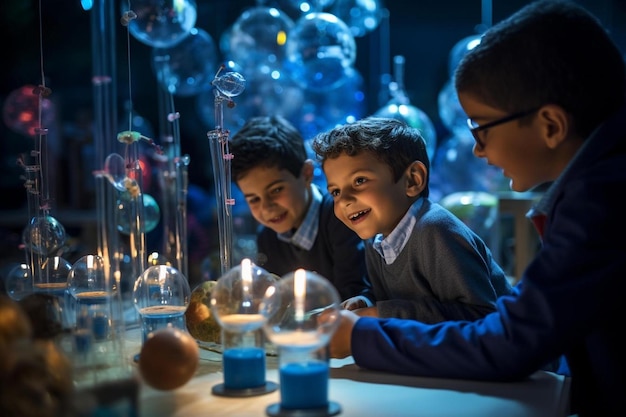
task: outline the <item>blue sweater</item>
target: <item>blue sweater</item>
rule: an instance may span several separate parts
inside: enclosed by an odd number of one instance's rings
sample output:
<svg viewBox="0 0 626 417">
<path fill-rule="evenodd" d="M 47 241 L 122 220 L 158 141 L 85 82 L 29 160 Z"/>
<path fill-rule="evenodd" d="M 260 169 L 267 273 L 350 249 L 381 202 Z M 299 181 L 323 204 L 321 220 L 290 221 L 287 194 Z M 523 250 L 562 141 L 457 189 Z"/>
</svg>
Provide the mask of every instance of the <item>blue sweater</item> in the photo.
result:
<svg viewBox="0 0 626 417">
<path fill-rule="evenodd" d="M 451 321 L 430 325 L 411 320 L 360 318 L 352 332 L 352 351 L 356 363 L 362 367 L 404 374 L 482 380 L 514 380 L 526 377 L 548 362 L 564 354 L 571 372 L 571 411 L 583 416 L 605 416 L 622 415 L 626 409 L 626 343 L 622 334 L 626 317 L 623 298 L 626 293 L 626 221 L 621 194 L 626 188 L 626 107 L 595 131 L 548 193 L 552 195 L 541 248 L 524 273 L 512 296 L 498 298 L 497 311 L 477 321 Z"/>
<path fill-rule="evenodd" d="M 319 211 L 319 229 L 313 246 L 309 251 L 278 239 L 276 232 L 269 228 L 261 227 L 257 237 L 258 254 L 257 264 L 268 271 L 281 276 L 300 268 L 316 272 L 330 281 L 338 291 L 342 301 L 361 294 L 372 301 L 371 288 L 366 273 L 364 244 L 360 237 L 335 217 L 332 197 L 324 192 Z"/>
</svg>

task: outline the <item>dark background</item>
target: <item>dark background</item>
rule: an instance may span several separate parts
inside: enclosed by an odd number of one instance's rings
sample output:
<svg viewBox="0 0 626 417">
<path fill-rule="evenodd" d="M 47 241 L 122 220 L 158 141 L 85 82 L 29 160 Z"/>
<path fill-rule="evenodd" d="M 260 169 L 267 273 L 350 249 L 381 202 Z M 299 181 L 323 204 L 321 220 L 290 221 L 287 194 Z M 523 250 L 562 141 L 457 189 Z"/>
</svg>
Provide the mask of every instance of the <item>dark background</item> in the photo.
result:
<svg viewBox="0 0 626 417">
<path fill-rule="evenodd" d="M 47 86 L 51 88 L 57 116 L 48 136 L 51 159 L 50 181 L 55 209 L 90 213 L 95 204 L 89 185 L 96 162 L 89 150 L 92 139 L 90 128 L 93 117 L 92 68 L 92 29 L 90 12 L 83 10 L 79 0 L 3 0 L 0 5 L 0 107 L 11 92 L 25 85 L 41 85 L 43 67 Z M 355 66 L 363 77 L 368 115 L 373 113 L 383 105 L 389 97 L 382 79 L 392 72 L 392 58 L 402 54 L 406 60 L 404 83 L 411 103 L 425 112 L 435 124 L 439 141 L 449 135 L 439 118 L 437 96 L 449 78 L 448 63 L 450 51 L 457 42 L 468 36 L 478 34 L 483 25 L 481 9 L 485 3 L 478 0 L 380 0 L 389 17 L 375 30 L 357 39 L 357 57 Z M 134 111 L 156 130 L 155 139 L 159 140 L 158 86 L 151 67 L 151 48 L 131 37 L 127 49 L 127 31 L 121 24 L 116 29 L 118 104 L 120 115 L 128 95 L 129 61 Z M 0 125 L 0 226 L 20 230 L 26 220 L 26 194 L 24 190 L 23 170 L 16 163 L 17 155 L 33 150 L 33 140 L 9 129 L 4 122 Z M 190 154 L 190 182 L 210 195 L 213 185 L 210 151 L 206 133 L 212 128 L 200 119 L 193 97 L 176 97 L 175 106 L 180 115 L 182 154 Z M 196 27 L 204 29 L 218 44 L 221 36 L 246 9 L 260 4 L 252 0 L 196 0 L 198 15 Z M 626 2 L 622 0 L 577 0 L 603 22 L 622 49 L 626 51 Z M 491 22 L 496 23 L 529 2 L 522 0 L 493 0 Z M 295 20 L 300 16 L 284 0 L 260 2 L 281 8 Z M 5 244 L 19 243 L 19 235 L 14 233 L 3 239 Z M 78 216 L 69 220 L 79 227 L 82 219 Z M 121 10 L 117 1 L 114 9 Z"/>
</svg>

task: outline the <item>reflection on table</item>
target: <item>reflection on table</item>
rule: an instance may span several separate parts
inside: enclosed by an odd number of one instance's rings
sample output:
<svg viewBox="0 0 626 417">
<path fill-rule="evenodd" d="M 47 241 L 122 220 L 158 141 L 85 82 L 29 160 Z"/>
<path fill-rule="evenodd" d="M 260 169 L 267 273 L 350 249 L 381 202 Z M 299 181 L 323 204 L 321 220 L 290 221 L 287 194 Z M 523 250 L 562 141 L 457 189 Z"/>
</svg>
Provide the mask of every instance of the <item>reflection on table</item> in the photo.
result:
<svg viewBox="0 0 626 417">
<path fill-rule="evenodd" d="M 365 370 L 357 367 L 351 357 L 343 360 L 331 359 L 331 378 L 329 386 L 329 400 L 339 403 L 342 409 L 340 416 L 348 417 L 415 416 L 521 417 L 526 416 L 532 417 L 567 416 L 570 382 L 562 376 L 547 372 L 538 372 L 522 382 L 502 383 L 402 376 Z M 243 398 L 234 398 L 211 395 L 211 387 L 223 382 L 221 354 L 213 351 L 201 350 L 199 367 L 195 377 L 185 385 L 173 391 L 159 391 L 142 384 L 140 403 L 141 417 L 216 417 L 220 416 L 237 417 L 266 416 L 266 407 L 280 402 L 279 390 L 265 395 Z M 267 381 L 278 382 L 277 360 L 276 356 L 267 356 Z M 131 331 L 127 343 L 130 356 L 139 351 L 140 347 L 138 331 Z"/>
</svg>

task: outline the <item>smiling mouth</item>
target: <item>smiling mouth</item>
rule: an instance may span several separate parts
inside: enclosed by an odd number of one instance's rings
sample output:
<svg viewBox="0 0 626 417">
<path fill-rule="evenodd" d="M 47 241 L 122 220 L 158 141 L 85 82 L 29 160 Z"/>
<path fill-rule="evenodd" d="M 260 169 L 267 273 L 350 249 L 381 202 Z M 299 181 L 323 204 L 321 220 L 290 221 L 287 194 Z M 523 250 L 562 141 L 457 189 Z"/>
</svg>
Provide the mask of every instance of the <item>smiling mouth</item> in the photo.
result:
<svg viewBox="0 0 626 417">
<path fill-rule="evenodd" d="M 358 212 L 352 214 L 348 216 L 348 219 L 353 222 L 357 221 L 366 215 L 372 210 L 370 209 L 365 209 L 367 210 L 362 210 Z"/>
<path fill-rule="evenodd" d="M 275 217 L 268 220 L 268 222 L 273 224 L 282 222 L 286 217 L 288 213 L 284 213 L 280 215 Z"/>
</svg>

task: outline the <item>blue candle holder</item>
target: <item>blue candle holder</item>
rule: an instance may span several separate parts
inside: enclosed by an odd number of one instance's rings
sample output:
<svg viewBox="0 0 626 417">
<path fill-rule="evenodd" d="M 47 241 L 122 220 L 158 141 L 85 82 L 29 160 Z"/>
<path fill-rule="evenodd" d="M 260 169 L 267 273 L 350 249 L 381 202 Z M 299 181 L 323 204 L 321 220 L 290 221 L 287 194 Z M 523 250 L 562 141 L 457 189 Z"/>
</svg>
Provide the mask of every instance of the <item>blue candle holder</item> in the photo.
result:
<svg viewBox="0 0 626 417">
<path fill-rule="evenodd" d="M 211 309 L 215 318 L 220 325 L 223 351 L 223 366 L 224 382 L 216 385 L 211 389 L 214 395 L 234 397 L 243 397 L 260 395 L 275 391 L 279 387 L 276 383 L 266 380 L 266 356 L 264 336 L 262 327 L 266 319 L 259 311 L 260 304 L 266 291 L 274 286 L 276 279 L 272 274 L 244 259 L 240 265 L 233 268 L 219 278 L 211 293 Z"/>
<path fill-rule="evenodd" d="M 280 402 L 267 407 L 266 412 L 271 417 L 325 417 L 337 415 L 342 411 L 340 405 L 328 399 L 330 372 L 327 348 L 330 340 L 339 323 L 340 299 L 335 287 L 325 278 L 315 273 L 300 269 L 282 277 L 276 285 L 275 290 L 267 292 L 262 304 L 262 314 L 268 317 L 263 329 L 270 341 L 279 347 Z"/>
</svg>

